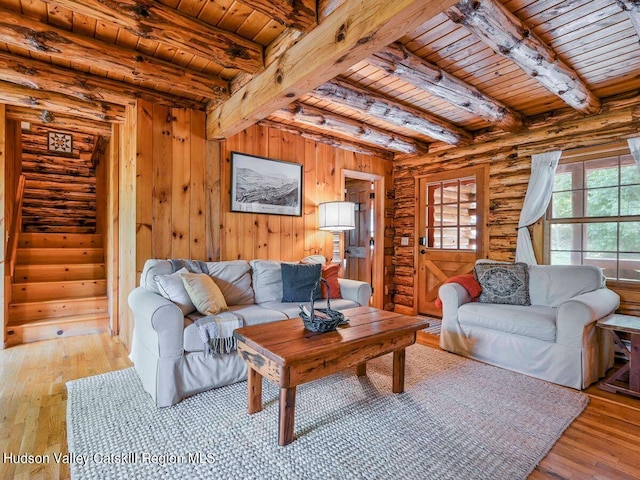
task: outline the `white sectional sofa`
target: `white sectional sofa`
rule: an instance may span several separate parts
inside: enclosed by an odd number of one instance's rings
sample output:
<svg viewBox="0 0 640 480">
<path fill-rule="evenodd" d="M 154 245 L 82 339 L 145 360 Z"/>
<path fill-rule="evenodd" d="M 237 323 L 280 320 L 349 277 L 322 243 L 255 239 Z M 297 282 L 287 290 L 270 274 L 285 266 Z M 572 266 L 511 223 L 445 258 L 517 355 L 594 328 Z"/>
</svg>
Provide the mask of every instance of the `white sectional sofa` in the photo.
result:
<svg viewBox="0 0 640 480">
<path fill-rule="evenodd" d="M 203 355 L 203 343 L 193 322 L 201 315 L 196 312 L 185 317 L 177 305 L 159 294 L 156 275 L 166 275 L 173 272 L 171 263 L 166 260 L 152 259 L 145 263 L 139 286 L 130 293 L 128 301 L 135 318 L 131 358 L 144 387 L 159 407 L 170 406 L 190 395 L 246 379 L 247 369 L 245 363 L 236 352 L 211 356 Z M 207 262 L 208 272 L 222 292 L 230 311 L 236 312 L 243 317 L 247 325 L 251 325 L 298 317 L 299 310 L 298 303 L 282 303 L 282 294 L 281 262 L 266 260 Z M 368 304 L 372 289 L 367 283 L 346 279 L 338 279 L 343 299 L 331 299 L 331 307 L 339 310 Z M 326 307 L 326 300 L 315 301 L 316 307 Z"/>
<path fill-rule="evenodd" d="M 443 305 L 442 331 L 439 344 L 445 350 L 575 389 L 582 389 L 601 378 L 613 364 L 614 347 L 610 336 L 596 327 L 597 321 L 615 311 L 619 305 L 619 296 L 605 287 L 605 279 L 600 269 L 592 266 L 528 266 L 530 306 L 472 302 L 468 293 L 460 284 L 452 283 L 442 285 L 438 292 Z"/>
</svg>

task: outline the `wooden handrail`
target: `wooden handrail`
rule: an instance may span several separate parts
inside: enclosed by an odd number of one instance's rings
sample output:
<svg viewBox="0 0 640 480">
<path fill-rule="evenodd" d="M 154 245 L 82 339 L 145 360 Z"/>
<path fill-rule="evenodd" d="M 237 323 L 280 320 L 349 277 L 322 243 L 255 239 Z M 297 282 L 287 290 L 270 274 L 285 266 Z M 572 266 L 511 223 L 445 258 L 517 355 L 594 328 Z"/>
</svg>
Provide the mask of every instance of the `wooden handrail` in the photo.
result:
<svg viewBox="0 0 640 480">
<path fill-rule="evenodd" d="M 17 252 L 19 234 L 22 221 L 22 210 L 25 182 L 25 175 L 20 175 L 17 187 L 13 213 L 8 242 L 7 256 L 9 261 L 9 273 L 11 277 L 13 277 L 15 268 Z"/>
</svg>

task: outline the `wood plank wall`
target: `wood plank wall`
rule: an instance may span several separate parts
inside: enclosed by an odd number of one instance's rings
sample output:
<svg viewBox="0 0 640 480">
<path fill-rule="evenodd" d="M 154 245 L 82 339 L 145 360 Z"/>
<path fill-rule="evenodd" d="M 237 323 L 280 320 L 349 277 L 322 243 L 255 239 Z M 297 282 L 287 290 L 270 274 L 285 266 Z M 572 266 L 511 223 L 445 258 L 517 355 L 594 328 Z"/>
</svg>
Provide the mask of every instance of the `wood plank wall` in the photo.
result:
<svg viewBox="0 0 640 480">
<path fill-rule="evenodd" d="M 17 189 L 18 181 L 21 170 L 20 164 L 21 134 L 19 122 L 7 119 L 6 114 L 6 108 L 4 104 L 0 104 L 0 235 L 3 239 L 3 247 L 0 251 L 0 323 L 3 328 L 1 347 L 6 346 L 6 324 L 8 320 L 8 305 L 11 300 L 11 288 L 10 273 L 7 269 L 7 236 L 11 228 L 14 212 L 14 201 Z"/>
<path fill-rule="evenodd" d="M 501 261 L 515 261 L 516 228 L 529 181 L 532 154 L 559 149 L 564 150 L 614 142 L 638 135 L 637 111 L 633 109 L 629 111 L 611 111 L 581 120 L 574 120 L 550 129 L 537 128 L 522 134 L 505 137 L 493 142 L 437 152 L 415 160 L 397 163 L 394 169 L 395 206 L 394 269 L 392 287 L 394 305 L 417 311 L 417 282 L 414 263 L 414 251 L 416 243 L 417 179 L 424 176 L 465 167 L 488 165 L 490 174 L 489 191 L 490 205 L 488 219 L 489 247 L 488 258 Z M 623 288 L 609 285 L 622 296 L 621 312 L 640 314 L 640 287 Z M 534 245 L 541 245 L 543 229 L 534 227 Z M 410 246 L 404 248 L 400 243 L 403 236 L 410 237 Z M 615 124 L 610 117 L 615 117 Z"/>
</svg>

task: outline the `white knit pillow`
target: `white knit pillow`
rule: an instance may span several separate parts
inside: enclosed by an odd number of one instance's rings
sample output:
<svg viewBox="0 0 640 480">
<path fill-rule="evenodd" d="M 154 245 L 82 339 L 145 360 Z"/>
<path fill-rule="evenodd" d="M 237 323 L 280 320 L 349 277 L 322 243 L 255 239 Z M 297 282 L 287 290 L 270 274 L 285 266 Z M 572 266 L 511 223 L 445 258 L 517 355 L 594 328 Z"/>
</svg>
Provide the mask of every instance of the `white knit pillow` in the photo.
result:
<svg viewBox="0 0 640 480">
<path fill-rule="evenodd" d="M 197 310 L 192 302 L 186 290 L 181 277 L 180 274 L 189 272 L 186 268 L 183 268 L 173 274 L 157 275 L 154 278 L 157 283 L 159 292 L 164 298 L 168 299 L 177 305 L 182 310 L 184 317 Z"/>
</svg>

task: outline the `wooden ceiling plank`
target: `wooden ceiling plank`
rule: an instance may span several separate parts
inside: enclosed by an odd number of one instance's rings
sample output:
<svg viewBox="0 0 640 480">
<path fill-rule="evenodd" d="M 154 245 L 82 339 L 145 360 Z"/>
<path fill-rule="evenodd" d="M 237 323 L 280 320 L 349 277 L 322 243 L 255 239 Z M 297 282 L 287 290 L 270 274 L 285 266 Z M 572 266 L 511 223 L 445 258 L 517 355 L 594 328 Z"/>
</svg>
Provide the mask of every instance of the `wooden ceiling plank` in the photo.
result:
<svg viewBox="0 0 640 480">
<path fill-rule="evenodd" d="M 204 104 L 176 97 L 137 87 L 124 83 L 65 69 L 45 63 L 0 52 L 0 80 L 18 84 L 26 87 L 68 95 L 86 101 L 107 102 L 122 105 L 130 104 L 137 98 L 145 99 L 154 103 L 176 107 L 184 107 L 199 110 L 204 110 Z"/>
<path fill-rule="evenodd" d="M 117 25 L 140 37 L 162 43 L 218 63 L 225 67 L 236 68 L 253 74 L 262 68 L 262 47 L 255 43 L 231 32 L 226 31 L 193 18 L 153 0 L 107 1 L 95 0 L 42 0 L 48 3 L 54 3 L 84 15 Z"/>
<path fill-rule="evenodd" d="M 405 81 L 427 91 L 433 95 L 446 100 L 457 107 L 463 109 L 488 121 L 505 130 L 517 132 L 524 130 L 524 121 L 521 115 L 497 100 L 490 97 L 481 92 L 476 88 L 443 71 L 437 66 L 428 62 L 406 50 L 402 45 L 395 43 L 384 48 L 374 55 L 370 57 L 368 61 L 391 74 L 399 76 Z"/>
<path fill-rule="evenodd" d="M 376 156 L 388 160 L 393 160 L 394 156 L 392 152 L 361 144 L 348 140 L 321 133 L 306 130 L 296 126 L 277 122 L 267 119 L 265 119 L 258 122 L 258 125 L 279 130 L 301 136 L 302 137 L 335 147 L 358 153 Z"/>
<path fill-rule="evenodd" d="M 370 90 L 366 90 L 338 78 L 321 85 L 309 94 L 314 97 L 326 100 L 339 105 L 343 105 L 354 110 L 363 115 L 367 115 L 383 120 L 388 123 L 416 132 L 452 145 L 471 142 L 473 137 L 466 131 L 450 123 L 444 121 L 426 112 L 402 105 L 390 98 L 378 94 Z"/>
<path fill-rule="evenodd" d="M 290 0 L 239 0 L 244 4 L 252 8 L 277 21 L 281 24 L 287 27 L 294 28 L 298 30 L 307 31 L 313 28 L 317 24 L 316 17 L 316 0 L 302 0 L 293 2 Z"/>
<path fill-rule="evenodd" d="M 285 118 L 295 123 L 313 126 L 320 129 L 349 136 L 362 143 L 370 143 L 382 148 L 408 154 L 418 154 L 428 152 L 428 144 L 405 136 L 395 134 L 337 114 L 298 102 L 294 102 L 290 105 L 273 113 L 275 117 Z"/>
<path fill-rule="evenodd" d="M 401 36 L 404 32 L 412 30 L 453 4 L 455 0 L 435 0 L 428 2 L 421 0 L 397 0 L 393 2 L 378 0 L 345 0 L 344 4 L 339 7 L 318 26 L 309 32 L 279 58 L 232 95 L 230 99 L 207 114 L 207 135 L 210 140 L 224 138 L 239 132 L 321 84 L 340 74 L 350 67 Z"/>
<path fill-rule="evenodd" d="M 0 8 L 0 41 L 27 48 L 32 51 L 45 53 L 53 58 L 58 58 L 87 66 L 97 63 L 103 68 L 119 73 L 128 78 L 151 82 L 168 89 L 174 87 L 179 88 L 186 93 L 196 93 L 208 98 L 217 99 L 227 98 L 228 92 L 227 82 L 221 79 L 188 70 L 143 54 L 139 52 L 71 33 Z"/>
<path fill-rule="evenodd" d="M 19 106 L 35 106 L 55 112 L 75 115 L 83 118 L 120 123 L 124 121 L 124 106 L 89 100 L 81 100 L 67 95 L 39 90 L 11 83 L 0 81 L 0 103 L 4 103 Z"/>
<path fill-rule="evenodd" d="M 626 12 L 638 35 L 640 36 L 640 3 L 636 0 L 617 0 L 618 5 Z"/>
<path fill-rule="evenodd" d="M 576 72 L 559 59 L 553 50 L 545 44 L 520 20 L 495 0 L 484 0 L 480 2 L 469 0 L 462 0 L 446 12 L 451 20 L 466 27 L 497 53 L 510 59 L 520 66 L 526 73 L 534 77 L 547 88 L 573 108 L 584 113 L 595 113 L 600 107 L 600 102 L 585 83 L 581 80 Z"/>
</svg>

